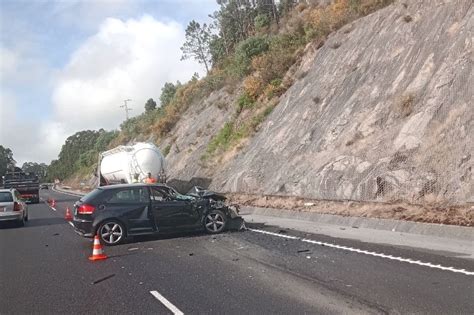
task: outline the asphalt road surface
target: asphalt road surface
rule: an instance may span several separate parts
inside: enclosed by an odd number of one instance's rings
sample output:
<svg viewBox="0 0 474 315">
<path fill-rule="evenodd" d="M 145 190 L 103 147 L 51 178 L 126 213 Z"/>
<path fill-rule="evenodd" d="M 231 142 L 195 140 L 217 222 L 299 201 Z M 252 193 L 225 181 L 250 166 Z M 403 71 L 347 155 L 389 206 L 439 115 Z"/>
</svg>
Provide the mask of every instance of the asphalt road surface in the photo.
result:
<svg viewBox="0 0 474 315">
<path fill-rule="evenodd" d="M 104 313 L 177 314 L 183 313 L 216 314 L 355 314 L 377 313 L 474 314 L 474 264 L 472 260 L 455 258 L 439 253 L 428 253 L 414 249 L 380 245 L 307 234 L 266 226 L 251 226 L 252 230 L 222 234 L 215 236 L 196 233 L 136 238 L 123 245 L 104 248 L 110 259 L 92 263 L 88 259 L 92 251 L 92 241 L 78 236 L 64 219 L 66 206 L 71 206 L 78 198 L 43 189 L 42 199 L 54 198 L 58 201 L 54 211 L 46 204 L 30 205 L 28 223 L 23 229 L 10 224 L 0 224 L 0 314 Z"/>
</svg>

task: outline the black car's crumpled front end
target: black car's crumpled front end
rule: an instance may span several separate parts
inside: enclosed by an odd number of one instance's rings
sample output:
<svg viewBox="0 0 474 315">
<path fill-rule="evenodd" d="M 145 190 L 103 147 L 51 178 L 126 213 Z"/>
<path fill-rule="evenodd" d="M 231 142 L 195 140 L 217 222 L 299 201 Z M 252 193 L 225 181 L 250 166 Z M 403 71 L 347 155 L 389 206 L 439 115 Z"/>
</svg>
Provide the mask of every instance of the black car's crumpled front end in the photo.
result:
<svg viewBox="0 0 474 315">
<path fill-rule="evenodd" d="M 227 224 L 227 230 L 240 230 L 245 228 L 245 223 L 243 219 L 239 214 L 240 209 L 238 205 L 234 204 L 229 204 L 226 202 L 227 198 L 221 194 L 195 186 L 186 194 L 200 199 L 207 204 L 210 209 L 220 210 L 226 214 L 229 220 Z"/>
</svg>

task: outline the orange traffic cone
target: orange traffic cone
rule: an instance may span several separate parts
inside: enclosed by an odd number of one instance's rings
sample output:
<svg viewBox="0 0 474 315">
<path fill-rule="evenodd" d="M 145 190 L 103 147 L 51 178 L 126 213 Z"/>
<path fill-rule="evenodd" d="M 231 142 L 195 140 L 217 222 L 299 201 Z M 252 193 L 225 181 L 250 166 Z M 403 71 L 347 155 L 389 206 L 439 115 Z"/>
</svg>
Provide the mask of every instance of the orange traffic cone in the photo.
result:
<svg viewBox="0 0 474 315">
<path fill-rule="evenodd" d="M 69 207 L 66 208 L 65 220 L 68 221 L 72 221 L 73 219 L 73 217 Z"/>
<path fill-rule="evenodd" d="M 99 236 L 95 234 L 93 246 L 93 251 L 92 256 L 89 257 L 89 260 L 94 261 L 99 260 L 103 260 L 109 258 L 103 253 L 102 246 L 100 243 Z"/>
</svg>

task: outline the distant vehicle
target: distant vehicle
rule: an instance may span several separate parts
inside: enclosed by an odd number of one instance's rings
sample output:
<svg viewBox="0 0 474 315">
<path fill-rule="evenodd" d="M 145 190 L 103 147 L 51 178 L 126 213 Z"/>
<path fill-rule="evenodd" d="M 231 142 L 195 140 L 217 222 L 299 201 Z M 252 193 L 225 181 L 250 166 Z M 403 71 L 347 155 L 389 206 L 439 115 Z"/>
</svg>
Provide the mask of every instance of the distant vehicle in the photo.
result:
<svg viewBox="0 0 474 315">
<path fill-rule="evenodd" d="M 147 177 L 148 172 L 160 182 L 164 182 L 165 178 L 165 159 L 163 155 L 157 147 L 150 143 L 138 143 L 131 146 L 119 146 L 111 150 L 100 153 L 99 158 L 98 176 L 99 180 L 99 186 L 104 186 L 114 184 L 130 184 L 137 181 L 142 182 Z M 138 177 L 135 181 L 135 177 Z"/>
<path fill-rule="evenodd" d="M 41 184 L 40 187 L 40 189 L 49 189 L 49 188 L 48 184 Z"/>
<path fill-rule="evenodd" d="M 198 197 L 180 194 L 170 187 L 164 184 L 123 184 L 97 188 L 76 202 L 74 206 L 74 213 L 73 224 L 77 233 L 85 237 L 92 237 L 97 234 L 102 242 L 107 245 L 115 245 L 121 243 L 129 236 L 182 231 L 200 229 L 212 234 L 220 233 L 228 229 L 239 229 L 243 224 L 243 220 L 238 214 L 238 208 L 224 204 L 225 197 L 214 193 L 209 193 L 207 197 Z"/>
<path fill-rule="evenodd" d="M 25 222 L 28 221 L 28 208 L 26 204 L 22 199 L 19 193 L 16 189 L 0 189 L 0 222 L 5 221 L 16 221 L 20 226 L 24 226 Z"/>
<path fill-rule="evenodd" d="M 2 188 L 8 189 L 13 188 L 17 190 L 20 194 L 22 199 L 27 200 L 32 203 L 39 203 L 39 180 L 37 175 L 33 173 L 27 173 L 23 172 L 20 168 L 16 167 L 12 170 L 8 171 L 2 178 L 3 185 Z"/>
</svg>

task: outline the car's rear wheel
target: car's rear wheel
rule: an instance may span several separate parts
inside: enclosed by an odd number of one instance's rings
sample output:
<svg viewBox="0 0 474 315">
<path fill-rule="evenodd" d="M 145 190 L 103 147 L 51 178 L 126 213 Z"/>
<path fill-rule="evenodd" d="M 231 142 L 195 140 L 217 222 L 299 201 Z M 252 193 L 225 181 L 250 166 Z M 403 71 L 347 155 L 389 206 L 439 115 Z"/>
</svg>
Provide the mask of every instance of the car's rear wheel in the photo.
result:
<svg viewBox="0 0 474 315">
<path fill-rule="evenodd" d="M 221 232 L 224 231 L 227 222 L 227 218 L 225 214 L 221 211 L 217 210 L 213 210 L 207 214 L 204 220 L 204 227 L 207 233 L 216 234 Z"/>
<path fill-rule="evenodd" d="M 18 226 L 22 227 L 25 226 L 25 220 L 26 222 L 25 217 L 22 217 L 22 219 L 18 221 Z"/>
<path fill-rule="evenodd" d="M 124 241 L 126 235 L 126 231 L 124 225 L 118 221 L 114 220 L 109 220 L 102 222 L 98 230 L 98 234 L 101 242 L 108 246 L 112 246 L 117 245 Z"/>
</svg>

